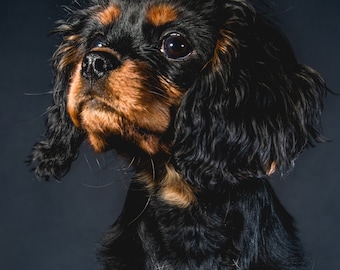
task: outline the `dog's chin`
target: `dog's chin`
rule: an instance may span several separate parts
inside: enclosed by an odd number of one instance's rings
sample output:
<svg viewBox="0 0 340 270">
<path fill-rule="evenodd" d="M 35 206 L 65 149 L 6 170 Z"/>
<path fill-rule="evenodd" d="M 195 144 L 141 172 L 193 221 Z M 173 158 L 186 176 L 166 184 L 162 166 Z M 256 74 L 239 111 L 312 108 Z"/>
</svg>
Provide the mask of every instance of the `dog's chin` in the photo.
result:
<svg viewBox="0 0 340 270">
<path fill-rule="evenodd" d="M 88 136 L 88 139 L 91 145 L 96 152 L 104 152 L 113 149 L 123 148 L 126 145 L 134 145 L 149 155 L 155 155 L 160 152 L 167 152 L 167 148 L 166 144 L 161 142 L 162 133 L 160 132 L 159 127 L 155 127 L 152 131 L 152 126 L 146 127 L 139 126 L 137 122 L 135 123 L 128 119 L 113 108 L 96 100 L 90 100 L 83 104 L 79 116 L 79 124 L 81 129 L 85 130 Z"/>
<path fill-rule="evenodd" d="M 137 154 L 137 150 L 131 146 L 135 146 L 147 154 L 153 156 L 161 152 L 167 152 L 162 150 L 166 148 L 165 146 L 160 143 L 160 139 L 156 135 L 139 132 L 138 129 L 130 129 L 133 133 L 132 135 L 124 134 L 119 134 L 119 131 L 115 132 L 113 131 L 109 133 L 92 132 L 88 132 L 88 139 L 94 151 L 99 152 L 105 152 L 113 149 L 117 150 L 121 152 L 128 153 L 132 152 L 133 155 Z M 131 151 L 129 150 L 134 149 Z"/>
</svg>

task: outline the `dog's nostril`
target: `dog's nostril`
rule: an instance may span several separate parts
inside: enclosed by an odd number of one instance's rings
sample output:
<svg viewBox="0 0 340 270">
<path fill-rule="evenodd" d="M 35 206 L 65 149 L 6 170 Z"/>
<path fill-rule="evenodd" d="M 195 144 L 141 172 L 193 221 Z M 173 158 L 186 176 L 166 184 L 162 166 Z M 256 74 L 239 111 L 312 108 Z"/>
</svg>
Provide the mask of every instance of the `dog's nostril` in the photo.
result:
<svg viewBox="0 0 340 270">
<path fill-rule="evenodd" d="M 116 68 L 120 65 L 120 61 L 113 55 L 105 52 L 91 52 L 87 54 L 83 60 L 82 67 L 82 76 L 87 79 L 93 81 L 97 80 L 103 77 L 107 72 Z"/>
<path fill-rule="evenodd" d="M 107 70 L 107 65 L 103 59 L 97 59 L 94 64 L 94 69 L 99 72 L 106 72 Z"/>
</svg>

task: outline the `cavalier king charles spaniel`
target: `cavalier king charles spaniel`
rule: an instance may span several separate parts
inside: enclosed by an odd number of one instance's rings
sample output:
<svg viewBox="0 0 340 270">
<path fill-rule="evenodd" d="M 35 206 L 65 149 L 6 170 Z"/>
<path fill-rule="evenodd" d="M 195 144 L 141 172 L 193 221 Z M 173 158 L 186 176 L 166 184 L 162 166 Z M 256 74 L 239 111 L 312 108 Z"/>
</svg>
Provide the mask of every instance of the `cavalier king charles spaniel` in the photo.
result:
<svg viewBox="0 0 340 270">
<path fill-rule="evenodd" d="M 259 1 L 241 0 L 92 0 L 87 6 L 68 8 L 67 20 L 60 21 L 54 31 L 62 36 L 62 41 L 53 58 L 55 77 L 53 89 L 53 104 L 48 110 L 47 130 L 43 138 L 34 145 L 29 161 L 37 177 L 58 179 L 67 173 L 77 156 L 80 145 L 85 139 L 97 153 L 114 149 L 120 154 L 133 160 L 135 172 L 121 215 L 104 238 L 100 254 L 104 269 L 223 269 L 234 270 L 303 269 L 308 267 L 292 218 L 280 203 L 268 181 L 271 175 L 284 173 L 294 166 L 294 161 L 307 146 L 323 141 L 320 131 L 320 117 L 327 88 L 319 74 L 309 67 L 298 63 L 286 38 L 264 13 Z"/>
</svg>

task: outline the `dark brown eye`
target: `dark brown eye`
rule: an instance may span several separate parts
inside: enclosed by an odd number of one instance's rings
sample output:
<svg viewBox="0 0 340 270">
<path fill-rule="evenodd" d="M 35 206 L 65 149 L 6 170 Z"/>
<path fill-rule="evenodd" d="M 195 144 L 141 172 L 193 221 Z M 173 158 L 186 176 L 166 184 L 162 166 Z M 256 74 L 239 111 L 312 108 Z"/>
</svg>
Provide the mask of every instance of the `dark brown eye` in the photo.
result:
<svg viewBox="0 0 340 270">
<path fill-rule="evenodd" d="M 100 35 L 99 35 L 97 36 L 96 36 L 93 40 L 90 45 L 90 49 L 101 47 L 104 47 L 105 39 L 104 41 L 104 36 Z"/>
<path fill-rule="evenodd" d="M 189 56 L 192 52 L 193 50 L 191 46 L 185 37 L 178 33 L 170 33 L 164 37 L 162 45 L 161 50 L 168 58 L 178 60 L 182 60 Z"/>
</svg>

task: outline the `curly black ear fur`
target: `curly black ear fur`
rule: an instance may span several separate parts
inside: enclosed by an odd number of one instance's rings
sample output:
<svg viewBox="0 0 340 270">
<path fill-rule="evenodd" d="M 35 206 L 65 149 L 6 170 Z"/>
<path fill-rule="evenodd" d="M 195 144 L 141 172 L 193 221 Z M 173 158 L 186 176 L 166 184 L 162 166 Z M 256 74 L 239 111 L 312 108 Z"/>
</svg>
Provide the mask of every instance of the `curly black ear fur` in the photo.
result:
<svg viewBox="0 0 340 270">
<path fill-rule="evenodd" d="M 213 58 L 203 69 L 195 86 L 186 93 L 177 114 L 175 130 L 174 158 L 177 168 L 191 184 L 197 187 L 223 188 L 224 184 L 235 184 L 242 179 L 252 177 L 264 177 L 274 171 L 284 171 L 292 167 L 296 158 L 306 146 L 323 140 L 320 134 L 320 118 L 326 87 L 321 77 L 309 67 L 298 64 L 288 42 L 278 29 L 254 11 L 253 7 L 242 1 L 234 1 L 231 5 L 225 7 L 224 11 L 229 17 L 225 19 L 219 33 Z"/>
<path fill-rule="evenodd" d="M 35 144 L 28 162 L 33 166 L 33 171 L 36 176 L 47 179 L 51 176 L 59 180 L 63 175 L 67 173 L 73 161 L 77 156 L 79 147 L 83 140 L 84 134 L 73 125 L 66 111 L 66 100 L 65 93 L 66 85 L 63 83 L 61 77 L 55 82 L 54 91 L 54 104 L 47 110 L 49 110 L 47 122 L 47 130 L 43 139 Z"/>
<path fill-rule="evenodd" d="M 52 33 L 62 34 L 63 41 L 56 52 L 53 57 L 53 64 L 55 75 L 53 90 L 53 105 L 48 108 L 47 129 L 43 138 L 34 145 L 32 152 L 27 163 L 33 167 L 32 170 L 36 176 L 47 179 L 51 177 L 59 179 L 68 172 L 72 163 L 77 156 L 79 148 L 85 137 L 84 132 L 76 128 L 73 124 L 66 110 L 66 97 L 72 70 L 80 58 L 82 40 L 78 34 L 85 20 L 81 20 L 81 16 L 86 16 L 85 12 L 68 10 L 71 14 L 69 21 L 60 21 L 58 26 Z"/>
</svg>

